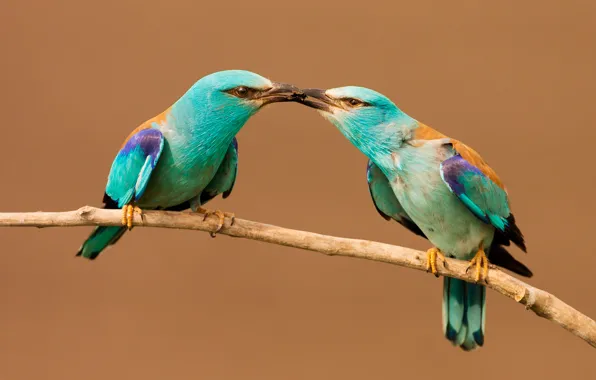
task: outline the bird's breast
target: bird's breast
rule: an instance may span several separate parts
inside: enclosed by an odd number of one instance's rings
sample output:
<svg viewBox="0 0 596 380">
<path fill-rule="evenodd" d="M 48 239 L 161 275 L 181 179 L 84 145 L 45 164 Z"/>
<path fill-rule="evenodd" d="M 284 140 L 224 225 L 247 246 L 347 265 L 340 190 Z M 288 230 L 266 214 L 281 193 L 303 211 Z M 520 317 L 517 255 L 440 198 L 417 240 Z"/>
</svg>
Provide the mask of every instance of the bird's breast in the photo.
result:
<svg viewBox="0 0 596 380">
<path fill-rule="evenodd" d="M 433 244 L 447 254 L 456 257 L 465 258 L 478 247 L 480 241 L 492 236 L 491 228 L 477 219 L 449 189 L 444 183 L 440 174 L 440 164 L 445 158 L 445 153 L 422 148 L 408 148 L 412 150 L 401 150 L 396 158 L 399 163 L 399 168 L 395 171 L 395 175 L 390 181 L 397 198 L 408 215 L 421 229 Z"/>
<path fill-rule="evenodd" d="M 186 139 L 171 135 L 166 140 L 163 150 L 155 170 L 152 175 L 146 191 L 140 201 L 141 207 L 171 207 L 187 201 L 199 195 L 213 178 L 225 155 L 228 146 L 221 147 L 217 144 L 206 145 L 188 138 Z"/>
</svg>

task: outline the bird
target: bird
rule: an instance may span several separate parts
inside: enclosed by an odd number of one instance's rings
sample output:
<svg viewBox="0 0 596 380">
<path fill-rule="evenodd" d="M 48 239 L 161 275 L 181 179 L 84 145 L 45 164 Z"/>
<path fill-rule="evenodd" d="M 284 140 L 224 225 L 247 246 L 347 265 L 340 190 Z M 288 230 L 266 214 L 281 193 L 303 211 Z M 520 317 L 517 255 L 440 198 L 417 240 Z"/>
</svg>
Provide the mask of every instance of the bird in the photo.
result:
<svg viewBox="0 0 596 380">
<path fill-rule="evenodd" d="M 328 89 L 311 88 L 302 90 L 305 96 L 299 99 L 302 104 L 315 109 L 330 122 L 356 147 L 368 158 L 367 175 L 370 192 L 376 207 L 383 217 L 395 220 L 414 233 L 429 240 L 432 246 L 426 253 L 427 270 L 438 276 L 437 262 L 449 257 L 470 261 L 467 268 L 475 270 L 474 283 L 446 277 L 443 284 L 442 316 L 443 334 L 453 345 L 467 351 L 475 350 L 484 345 L 486 294 L 485 282 L 488 275 L 489 256 L 519 274 L 532 277 L 532 272 L 512 257 L 503 247 L 512 243 L 527 253 L 525 239 L 512 213 L 506 188 L 496 173 L 475 150 L 458 140 L 449 137 L 406 114 L 386 96 L 368 88 L 353 85 Z"/>
<path fill-rule="evenodd" d="M 367 169 L 366 173 L 369 190 L 374 205 L 378 213 L 386 220 L 394 220 L 416 235 L 428 240 L 426 236 L 414 222 L 409 217 L 399 202 L 393 191 L 390 182 L 380 169 L 369 159 L 367 163 Z M 492 242 L 490 250 L 490 260 L 493 265 L 499 266 L 524 277 L 531 278 L 534 274 L 528 267 L 513 257 L 503 246 L 510 246 L 509 240 L 503 238 L 499 230 L 495 230 L 495 237 Z"/>
<path fill-rule="evenodd" d="M 122 209 L 122 226 L 96 227 L 79 249 L 76 255 L 93 260 L 107 247 L 116 243 L 125 232 L 132 229 L 135 212 L 142 216 L 143 210 L 160 210 L 179 211 L 188 209 L 204 214 L 204 219 L 211 215 L 218 217 L 218 225 L 212 236 L 222 228 L 226 217 L 234 221 L 234 213 L 204 209 L 203 205 L 220 194 L 226 199 L 232 191 L 236 180 L 238 161 L 238 143 L 235 136 L 249 119 L 266 105 L 279 102 L 293 101 L 302 96 L 300 90 L 293 85 L 275 82 L 260 75 L 246 70 L 223 70 L 206 75 L 194 83 L 181 97 L 162 113 L 146 121 L 132 131 L 124 141 L 114 159 L 108 177 L 103 197 L 104 209 Z"/>
</svg>

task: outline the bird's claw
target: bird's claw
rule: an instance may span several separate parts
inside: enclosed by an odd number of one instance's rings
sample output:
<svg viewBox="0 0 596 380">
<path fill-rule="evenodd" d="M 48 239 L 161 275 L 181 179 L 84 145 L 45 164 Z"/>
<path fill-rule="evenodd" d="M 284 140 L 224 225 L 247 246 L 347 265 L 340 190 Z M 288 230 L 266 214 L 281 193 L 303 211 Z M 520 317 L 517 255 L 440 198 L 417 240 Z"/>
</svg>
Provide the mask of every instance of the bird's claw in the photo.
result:
<svg viewBox="0 0 596 380">
<path fill-rule="evenodd" d="M 234 224 L 235 220 L 235 213 L 226 212 L 219 210 L 208 210 L 200 207 L 197 211 L 200 213 L 204 214 L 203 220 L 205 220 L 211 215 L 215 215 L 218 219 L 217 228 L 213 231 L 209 233 L 212 238 L 216 237 L 216 234 L 223 228 L 226 216 L 231 219 L 230 227 Z"/>
<path fill-rule="evenodd" d="M 437 269 L 437 259 L 442 260 L 444 267 L 446 264 L 445 257 L 441 251 L 435 247 L 431 247 L 427 252 L 427 257 L 426 272 L 430 271 L 435 277 L 439 277 Z"/>
<path fill-rule="evenodd" d="M 123 215 L 122 216 L 122 225 L 126 226 L 128 230 L 131 230 L 133 226 L 134 213 L 136 213 L 143 217 L 143 211 L 137 206 L 130 204 L 126 205 L 122 208 Z"/>
<path fill-rule="evenodd" d="M 466 270 L 466 274 L 474 266 L 476 271 L 475 280 L 476 282 L 480 282 L 481 278 L 486 282 L 488 275 L 489 262 L 487 257 L 483 249 L 484 248 L 480 248 L 474 257 L 471 261 L 470 261 Z"/>
</svg>

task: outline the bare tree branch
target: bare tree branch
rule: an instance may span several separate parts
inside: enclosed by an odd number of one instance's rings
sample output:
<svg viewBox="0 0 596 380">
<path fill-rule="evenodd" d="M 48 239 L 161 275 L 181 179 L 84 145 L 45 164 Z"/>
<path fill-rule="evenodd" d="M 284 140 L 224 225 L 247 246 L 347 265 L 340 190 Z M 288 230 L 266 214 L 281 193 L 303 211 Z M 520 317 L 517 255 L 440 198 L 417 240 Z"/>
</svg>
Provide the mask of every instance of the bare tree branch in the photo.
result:
<svg viewBox="0 0 596 380">
<path fill-rule="evenodd" d="M 370 241 L 335 237 L 274 226 L 246 220 L 236 219 L 233 226 L 225 225 L 219 234 L 244 238 L 313 251 L 329 255 L 346 256 L 383 262 L 424 271 L 426 267 L 426 253 L 417 250 Z M 550 293 L 531 286 L 493 267 L 489 272 L 487 287 L 512 299 L 530 309 L 540 316 L 556 323 L 596 348 L 596 322 L 565 303 Z M 112 226 L 120 226 L 122 214 L 120 210 L 107 210 L 86 206 L 74 211 L 57 212 L 0 213 L 0 227 L 64 227 L 97 225 Z M 139 226 L 207 231 L 213 231 L 216 227 L 215 217 L 203 221 L 203 215 L 183 212 L 146 211 L 142 217 L 135 214 L 135 226 Z M 473 273 L 466 274 L 467 262 L 447 258 L 447 266 L 438 265 L 439 274 L 473 282 Z"/>
</svg>

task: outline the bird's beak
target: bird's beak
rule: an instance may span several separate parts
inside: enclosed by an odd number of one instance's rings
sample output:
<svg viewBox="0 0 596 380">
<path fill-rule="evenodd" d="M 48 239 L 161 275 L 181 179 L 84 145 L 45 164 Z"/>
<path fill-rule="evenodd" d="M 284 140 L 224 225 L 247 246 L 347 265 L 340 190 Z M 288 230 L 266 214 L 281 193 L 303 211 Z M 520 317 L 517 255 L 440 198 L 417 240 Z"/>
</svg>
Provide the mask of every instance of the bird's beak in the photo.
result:
<svg viewBox="0 0 596 380">
<path fill-rule="evenodd" d="M 262 102 L 262 106 L 272 103 L 281 102 L 298 101 L 306 97 L 301 89 L 290 84 L 279 83 L 273 82 L 272 87 L 266 91 L 261 92 L 258 97 Z"/>
<path fill-rule="evenodd" d="M 322 111 L 326 112 L 333 113 L 333 107 L 335 107 L 335 101 L 325 94 L 326 90 L 322 89 L 312 88 L 307 89 L 303 89 L 302 92 L 306 96 L 298 101 L 303 104 L 312 108 Z"/>
</svg>

